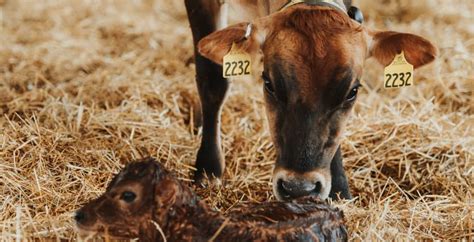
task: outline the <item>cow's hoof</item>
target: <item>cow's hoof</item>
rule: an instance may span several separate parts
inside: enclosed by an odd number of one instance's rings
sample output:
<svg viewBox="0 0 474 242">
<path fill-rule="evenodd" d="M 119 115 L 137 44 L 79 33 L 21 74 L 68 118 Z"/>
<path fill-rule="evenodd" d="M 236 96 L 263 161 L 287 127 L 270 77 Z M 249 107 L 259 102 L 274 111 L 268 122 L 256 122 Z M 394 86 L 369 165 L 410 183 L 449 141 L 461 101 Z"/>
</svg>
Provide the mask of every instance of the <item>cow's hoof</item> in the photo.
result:
<svg viewBox="0 0 474 242">
<path fill-rule="evenodd" d="M 220 169 L 212 170 L 211 171 L 207 169 L 196 167 L 198 169 L 194 172 L 194 176 L 193 176 L 195 185 L 196 184 L 204 184 L 208 183 L 206 181 L 212 182 L 219 180 L 222 174 L 222 172 Z"/>
<path fill-rule="evenodd" d="M 201 182 L 206 179 L 206 178 L 211 181 L 221 177 L 223 173 L 224 167 L 224 163 L 219 152 L 213 151 L 215 152 L 208 152 L 210 151 L 202 148 L 202 146 L 198 153 L 196 163 L 196 170 L 194 173 L 194 182 L 197 184 L 203 183 Z"/>
<path fill-rule="evenodd" d="M 206 173 L 197 174 L 199 173 L 195 172 L 194 172 L 194 185 L 203 188 L 216 188 L 221 187 L 222 183 L 221 179 L 219 177 L 215 177 L 213 174 L 210 178 Z"/>
</svg>

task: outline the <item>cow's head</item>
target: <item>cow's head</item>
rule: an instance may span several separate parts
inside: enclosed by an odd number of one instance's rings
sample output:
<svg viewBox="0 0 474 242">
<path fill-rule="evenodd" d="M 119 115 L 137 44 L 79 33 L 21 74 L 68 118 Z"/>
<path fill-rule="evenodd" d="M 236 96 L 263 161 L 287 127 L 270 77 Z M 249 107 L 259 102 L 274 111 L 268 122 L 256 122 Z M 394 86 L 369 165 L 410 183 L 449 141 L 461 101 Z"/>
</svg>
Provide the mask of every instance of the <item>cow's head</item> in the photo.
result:
<svg viewBox="0 0 474 242">
<path fill-rule="evenodd" d="M 308 195 L 318 195 L 323 199 L 327 198 L 331 188 L 330 164 L 340 144 L 344 127 L 356 99 L 365 59 L 373 55 L 382 65 L 387 65 L 393 60 L 394 56 L 403 50 L 408 61 L 416 67 L 429 63 L 435 58 L 436 49 L 430 42 L 416 35 L 389 31 L 376 31 L 370 30 L 350 18 L 342 12 L 332 8 L 319 6 L 310 6 L 302 4 L 249 23 L 244 23 L 232 26 L 214 33 L 201 40 L 199 44 L 199 53 L 217 63 L 222 64 L 223 55 L 226 55 L 234 42 L 251 54 L 263 53 L 263 72 L 264 92 L 267 114 L 277 155 L 273 180 L 275 196 L 280 199 L 288 199 Z M 249 24 L 253 31 L 248 35 Z"/>
</svg>

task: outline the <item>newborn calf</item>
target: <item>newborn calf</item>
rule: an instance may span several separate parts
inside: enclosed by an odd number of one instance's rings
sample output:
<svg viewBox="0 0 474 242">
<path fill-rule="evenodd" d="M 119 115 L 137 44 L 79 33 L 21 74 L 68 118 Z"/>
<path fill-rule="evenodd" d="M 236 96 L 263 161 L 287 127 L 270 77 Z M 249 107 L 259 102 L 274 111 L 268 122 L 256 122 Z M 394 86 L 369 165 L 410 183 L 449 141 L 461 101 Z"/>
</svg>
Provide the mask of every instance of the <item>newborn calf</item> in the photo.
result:
<svg viewBox="0 0 474 242">
<path fill-rule="evenodd" d="M 75 218 L 80 234 L 88 236 L 104 235 L 114 239 L 127 239 L 138 238 L 142 241 L 169 241 L 284 241 L 347 241 L 347 235 L 342 212 L 314 198 L 304 198 L 288 202 L 270 202 L 245 206 L 231 212 L 229 216 L 224 216 L 217 212 L 210 209 L 204 202 L 200 201 L 192 190 L 178 181 L 175 177 L 164 169 L 153 159 L 148 159 L 129 164 L 117 175 L 113 179 L 104 194 L 98 198 L 89 202 L 77 212 Z"/>
</svg>

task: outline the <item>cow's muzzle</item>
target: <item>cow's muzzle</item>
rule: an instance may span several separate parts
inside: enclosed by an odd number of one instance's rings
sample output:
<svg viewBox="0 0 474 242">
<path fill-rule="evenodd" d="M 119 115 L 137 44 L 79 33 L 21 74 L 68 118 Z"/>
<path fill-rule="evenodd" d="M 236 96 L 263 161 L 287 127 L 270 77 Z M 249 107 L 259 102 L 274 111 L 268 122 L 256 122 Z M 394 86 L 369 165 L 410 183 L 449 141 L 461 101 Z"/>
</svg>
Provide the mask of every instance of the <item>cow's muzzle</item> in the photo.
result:
<svg viewBox="0 0 474 242">
<path fill-rule="evenodd" d="M 273 180 L 273 187 L 274 193 L 278 200 L 290 200 L 306 196 L 315 196 L 321 199 L 326 199 L 329 195 L 331 187 L 331 179 L 329 171 L 319 170 L 308 172 L 302 174 L 284 169 L 276 169 L 274 173 Z"/>
</svg>

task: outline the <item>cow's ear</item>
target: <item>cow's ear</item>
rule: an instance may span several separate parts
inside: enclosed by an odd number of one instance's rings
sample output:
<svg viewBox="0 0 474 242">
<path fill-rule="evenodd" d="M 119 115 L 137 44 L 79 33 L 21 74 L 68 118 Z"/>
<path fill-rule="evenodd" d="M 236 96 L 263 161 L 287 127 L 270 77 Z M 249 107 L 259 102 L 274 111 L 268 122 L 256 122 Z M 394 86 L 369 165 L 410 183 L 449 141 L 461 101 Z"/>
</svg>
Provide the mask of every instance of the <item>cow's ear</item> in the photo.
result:
<svg viewBox="0 0 474 242">
<path fill-rule="evenodd" d="M 262 24 L 260 23 L 240 23 L 212 33 L 199 41 L 198 50 L 200 54 L 218 64 L 222 64 L 223 58 L 230 50 L 234 42 L 240 49 L 252 55 L 256 53 L 260 47 L 265 38 L 262 34 Z"/>
<path fill-rule="evenodd" d="M 370 31 L 369 35 L 371 39 L 369 49 L 369 54 L 377 59 L 379 63 L 385 66 L 389 65 L 393 60 L 395 56 L 403 51 L 408 62 L 412 64 L 416 68 L 432 62 L 435 58 L 437 54 L 437 49 L 431 42 L 419 36 L 413 34 L 390 31 Z"/>
</svg>

